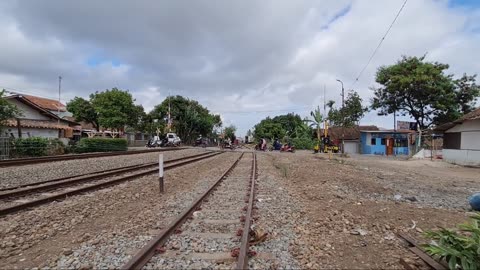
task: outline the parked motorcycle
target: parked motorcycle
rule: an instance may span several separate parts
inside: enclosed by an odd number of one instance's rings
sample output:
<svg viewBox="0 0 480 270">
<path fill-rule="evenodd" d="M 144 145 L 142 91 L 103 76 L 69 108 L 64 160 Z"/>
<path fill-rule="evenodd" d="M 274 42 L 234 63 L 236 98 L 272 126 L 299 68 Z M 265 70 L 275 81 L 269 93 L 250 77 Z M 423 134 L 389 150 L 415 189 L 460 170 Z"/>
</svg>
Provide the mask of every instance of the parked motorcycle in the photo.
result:
<svg viewBox="0 0 480 270">
<path fill-rule="evenodd" d="M 291 144 L 284 144 L 280 150 L 280 152 L 289 152 L 294 153 L 295 151 L 295 147 L 290 145 Z"/>
<path fill-rule="evenodd" d="M 161 141 L 152 139 L 151 139 L 147 141 L 146 146 L 148 148 L 152 148 L 161 147 Z"/>
</svg>

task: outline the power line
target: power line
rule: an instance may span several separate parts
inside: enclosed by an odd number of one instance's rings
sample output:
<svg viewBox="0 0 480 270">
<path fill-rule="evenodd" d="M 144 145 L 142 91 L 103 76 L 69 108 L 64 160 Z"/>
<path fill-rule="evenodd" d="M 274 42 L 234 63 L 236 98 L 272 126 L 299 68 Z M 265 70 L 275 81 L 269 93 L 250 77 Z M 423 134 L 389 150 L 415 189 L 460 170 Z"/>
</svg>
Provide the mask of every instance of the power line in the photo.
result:
<svg viewBox="0 0 480 270">
<path fill-rule="evenodd" d="M 260 113 L 279 112 L 286 112 L 303 111 L 308 110 L 312 107 L 308 106 L 303 106 L 305 107 L 287 109 L 271 110 L 258 110 L 238 111 L 222 111 L 210 110 L 215 113 L 232 114 L 241 114 L 256 113 Z"/>
<path fill-rule="evenodd" d="M 352 86 L 358 81 L 360 77 L 366 69 L 377 52 L 385 39 L 387 35 L 388 35 L 394 24 L 398 18 L 405 6 L 408 1 L 409 0 L 405 0 L 403 4 L 399 10 L 391 24 L 377 46 L 369 59 L 366 64 L 360 72 L 353 83 Z"/>
</svg>

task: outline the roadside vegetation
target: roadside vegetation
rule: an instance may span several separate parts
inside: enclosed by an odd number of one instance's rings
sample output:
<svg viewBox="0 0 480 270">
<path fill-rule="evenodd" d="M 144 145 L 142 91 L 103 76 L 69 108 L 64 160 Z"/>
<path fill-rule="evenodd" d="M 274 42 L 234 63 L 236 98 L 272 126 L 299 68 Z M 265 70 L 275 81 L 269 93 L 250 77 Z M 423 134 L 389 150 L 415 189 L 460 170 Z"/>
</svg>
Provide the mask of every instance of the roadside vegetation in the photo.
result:
<svg viewBox="0 0 480 270">
<path fill-rule="evenodd" d="M 459 269 L 470 269 L 475 270 L 480 268 L 480 214 L 476 214 L 475 216 L 472 216 L 470 221 L 459 225 L 458 230 L 454 230 L 442 228 L 436 231 L 429 231 L 425 233 L 426 237 L 433 240 L 435 242 L 424 245 L 424 248 L 429 254 L 446 260 L 451 270 Z"/>
</svg>

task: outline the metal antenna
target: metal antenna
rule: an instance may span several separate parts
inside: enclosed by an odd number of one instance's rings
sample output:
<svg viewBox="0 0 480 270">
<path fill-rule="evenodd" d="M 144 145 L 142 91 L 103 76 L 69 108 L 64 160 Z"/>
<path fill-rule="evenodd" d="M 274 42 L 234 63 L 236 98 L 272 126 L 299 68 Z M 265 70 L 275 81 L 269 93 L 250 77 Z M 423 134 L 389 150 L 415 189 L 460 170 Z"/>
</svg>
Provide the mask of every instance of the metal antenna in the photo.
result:
<svg viewBox="0 0 480 270">
<path fill-rule="evenodd" d="M 59 83 L 58 88 L 59 93 L 58 100 L 59 101 L 58 108 L 58 125 L 60 125 L 60 112 L 61 96 L 61 83 L 62 77 L 60 76 L 59 75 L 58 80 L 59 80 L 58 85 Z"/>
</svg>

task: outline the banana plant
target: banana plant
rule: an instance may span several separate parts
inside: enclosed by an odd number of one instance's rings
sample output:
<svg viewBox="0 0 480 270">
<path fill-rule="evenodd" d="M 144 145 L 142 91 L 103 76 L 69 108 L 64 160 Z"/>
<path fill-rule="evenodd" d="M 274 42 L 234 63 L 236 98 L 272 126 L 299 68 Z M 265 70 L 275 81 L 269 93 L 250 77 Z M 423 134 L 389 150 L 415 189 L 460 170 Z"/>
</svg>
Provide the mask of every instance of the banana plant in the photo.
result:
<svg viewBox="0 0 480 270">
<path fill-rule="evenodd" d="M 423 246 L 424 250 L 429 254 L 435 257 L 446 260 L 451 270 L 459 269 L 468 270 L 466 269 L 476 270 L 480 268 L 480 230 L 479 226 L 480 222 L 480 214 L 471 217 L 471 221 L 458 226 L 458 230 L 453 230 L 442 228 L 437 231 L 427 231 L 425 234 L 426 237 L 434 240 L 434 242 Z"/>
<path fill-rule="evenodd" d="M 320 141 L 321 134 L 320 132 L 320 128 L 323 121 L 324 120 L 319 107 L 318 105 L 316 110 L 310 112 L 312 119 L 309 119 L 306 121 L 310 123 L 310 127 L 315 128 L 316 128 L 317 132 L 317 138 L 319 143 Z"/>
</svg>

